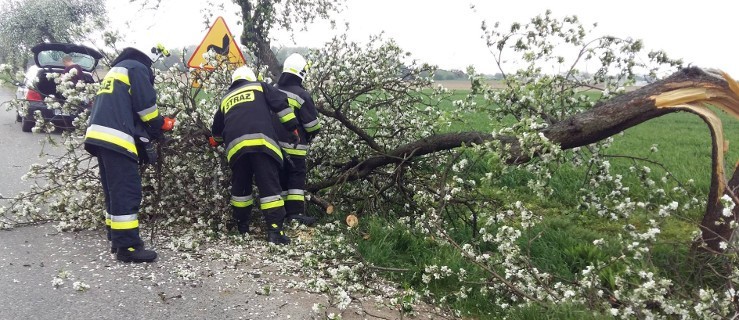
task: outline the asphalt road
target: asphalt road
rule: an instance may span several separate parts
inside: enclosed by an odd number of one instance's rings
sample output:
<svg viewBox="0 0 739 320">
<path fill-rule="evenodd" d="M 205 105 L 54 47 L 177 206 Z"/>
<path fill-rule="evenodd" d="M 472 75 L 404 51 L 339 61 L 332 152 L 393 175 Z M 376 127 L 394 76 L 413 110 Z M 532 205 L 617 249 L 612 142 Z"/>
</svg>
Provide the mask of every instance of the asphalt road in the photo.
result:
<svg viewBox="0 0 739 320">
<path fill-rule="evenodd" d="M 11 111 L 6 111 L 8 104 L 5 102 L 15 97 L 15 92 L 5 87 L 0 87 L 0 138 L 0 163 L 3 169 L 0 175 L 0 195 L 7 197 L 11 197 L 29 186 L 31 182 L 21 181 L 21 177 L 26 173 L 31 163 L 35 162 L 43 150 L 50 151 L 50 147 L 41 147 L 42 135 L 26 133 L 21 132 L 20 123 L 15 122 L 15 113 Z"/>
<path fill-rule="evenodd" d="M 270 264 L 259 257 L 270 254 L 261 241 L 254 240 L 245 245 L 242 253 L 253 256 L 253 262 L 230 264 L 222 260 L 199 257 L 154 246 L 161 256 L 157 262 L 149 264 L 129 264 L 117 262 L 108 251 L 109 245 L 102 231 L 58 232 L 51 224 L 0 231 L 0 319 L 267 319 L 313 319 L 322 317 L 310 312 L 314 303 L 327 303 L 327 296 L 290 288 L 284 284 L 302 279 L 286 279 L 284 266 Z M 21 180 L 29 165 L 40 160 L 42 149 L 53 154 L 55 149 L 41 144 L 45 136 L 40 134 L 22 133 L 13 113 L 2 108 L 0 115 L 0 167 L 4 168 L 1 173 L 0 192 L 4 197 L 11 197 L 29 186 L 30 182 Z M 353 307 L 387 319 L 401 318 L 395 311 L 375 308 L 372 304 L 357 302 Z M 361 311 L 346 310 L 343 314 L 343 319 L 377 319 Z M 13 98 L 15 92 L 0 87 L 0 102 Z M 268 295 L 264 295 L 264 287 L 272 287 Z"/>
</svg>

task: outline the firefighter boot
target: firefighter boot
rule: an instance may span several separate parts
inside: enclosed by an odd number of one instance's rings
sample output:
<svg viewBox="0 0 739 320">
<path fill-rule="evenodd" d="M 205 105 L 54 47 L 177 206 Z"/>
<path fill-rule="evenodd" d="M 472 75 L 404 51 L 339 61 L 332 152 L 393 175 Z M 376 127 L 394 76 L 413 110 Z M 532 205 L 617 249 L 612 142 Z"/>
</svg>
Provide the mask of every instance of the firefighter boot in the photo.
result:
<svg viewBox="0 0 739 320">
<path fill-rule="evenodd" d="M 240 234 L 249 234 L 250 230 L 249 226 L 251 218 L 251 212 L 252 206 L 242 207 L 237 207 L 233 206 L 233 216 L 236 223 L 237 228 Z"/>
<path fill-rule="evenodd" d="M 117 260 L 124 262 L 132 262 L 136 263 L 147 262 L 153 262 L 157 257 L 157 253 L 152 250 L 147 250 L 141 245 L 125 248 L 119 248 L 116 254 Z"/>
<path fill-rule="evenodd" d="M 244 235 L 245 234 L 249 234 L 250 230 L 249 225 L 249 221 L 237 221 L 237 228 L 240 234 Z"/>
<path fill-rule="evenodd" d="M 288 214 L 285 218 L 286 222 L 288 222 L 292 220 L 294 220 L 302 224 L 307 226 L 311 226 L 315 225 L 317 221 L 317 217 L 312 217 L 300 214 Z"/>
<path fill-rule="evenodd" d="M 280 227 L 276 224 L 272 224 L 268 229 L 267 231 L 268 237 L 267 241 L 274 244 L 282 245 L 286 245 L 290 243 L 290 239 L 286 236 Z"/>
</svg>

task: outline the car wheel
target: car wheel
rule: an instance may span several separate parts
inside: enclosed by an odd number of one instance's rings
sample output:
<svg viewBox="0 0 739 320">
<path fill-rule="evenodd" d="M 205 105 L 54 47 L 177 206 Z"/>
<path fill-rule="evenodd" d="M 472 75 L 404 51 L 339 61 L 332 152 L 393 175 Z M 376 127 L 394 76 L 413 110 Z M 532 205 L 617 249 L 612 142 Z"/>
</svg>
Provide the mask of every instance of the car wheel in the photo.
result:
<svg viewBox="0 0 739 320">
<path fill-rule="evenodd" d="M 23 116 L 21 120 L 22 126 L 21 128 L 23 132 L 31 132 L 35 124 L 35 121 L 31 120 L 27 120 L 27 118 Z"/>
</svg>

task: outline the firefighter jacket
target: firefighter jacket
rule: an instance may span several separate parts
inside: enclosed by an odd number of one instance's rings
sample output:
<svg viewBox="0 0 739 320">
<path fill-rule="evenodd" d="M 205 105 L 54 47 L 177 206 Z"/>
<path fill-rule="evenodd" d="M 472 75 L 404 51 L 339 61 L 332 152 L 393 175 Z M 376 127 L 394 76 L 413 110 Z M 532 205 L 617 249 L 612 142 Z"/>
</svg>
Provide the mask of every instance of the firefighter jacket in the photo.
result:
<svg viewBox="0 0 739 320">
<path fill-rule="evenodd" d="M 156 94 L 153 84 L 153 74 L 151 69 L 142 63 L 134 59 L 125 59 L 113 65 L 102 81 L 90 114 L 89 125 L 85 137 L 85 150 L 97 156 L 96 148 L 106 148 L 128 156 L 138 161 L 137 142 L 160 138 L 163 118 L 159 113 L 156 103 Z"/>
<path fill-rule="evenodd" d="M 245 153 L 262 152 L 269 154 L 281 165 L 283 160 L 283 156 L 278 144 L 276 131 L 272 123 L 272 117 L 276 116 L 283 129 L 294 130 L 298 124 L 295 115 L 289 105 L 285 94 L 265 83 L 256 81 L 237 80 L 229 89 L 222 100 L 219 108 L 215 113 L 211 130 L 213 138 L 218 142 L 226 144 L 226 153 L 229 164 L 233 166 L 239 156 Z"/>
<path fill-rule="evenodd" d="M 298 129 L 300 142 L 296 144 L 290 142 L 292 133 L 281 128 L 277 127 L 279 144 L 288 155 L 305 157 L 309 147 L 309 143 L 316 134 L 320 131 L 321 125 L 315 105 L 308 91 L 303 88 L 299 83 L 292 83 L 287 85 L 276 85 L 276 87 L 287 95 L 288 102 L 295 114 L 299 124 Z"/>
</svg>

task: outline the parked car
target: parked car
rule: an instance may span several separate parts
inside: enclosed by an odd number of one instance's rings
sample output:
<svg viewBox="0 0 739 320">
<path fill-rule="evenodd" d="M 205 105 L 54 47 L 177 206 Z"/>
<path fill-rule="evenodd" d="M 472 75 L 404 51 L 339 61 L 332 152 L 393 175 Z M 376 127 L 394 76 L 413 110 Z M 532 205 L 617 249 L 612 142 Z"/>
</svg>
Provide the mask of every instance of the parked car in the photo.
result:
<svg viewBox="0 0 739 320">
<path fill-rule="evenodd" d="M 21 122 L 21 130 L 29 133 L 35 124 L 34 111 L 40 111 L 44 119 L 54 124 L 58 129 L 72 129 L 76 114 L 64 114 L 61 110 L 49 108 L 44 99 L 48 97 L 64 104 L 64 98 L 57 90 L 57 85 L 53 79 L 48 79 L 46 75 L 50 73 L 62 73 L 66 69 L 63 60 L 66 56 L 71 57 L 73 63 L 79 65 L 83 72 L 82 81 L 90 83 L 95 81 L 92 74 L 102 56 L 100 52 L 86 46 L 66 43 L 41 43 L 32 48 L 35 64 L 26 71 L 24 82 L 18 85 L 16 93 L 16 98 L 27 101 L 27 108 L 18 110 L 17 121 Z"/>
</svg>

